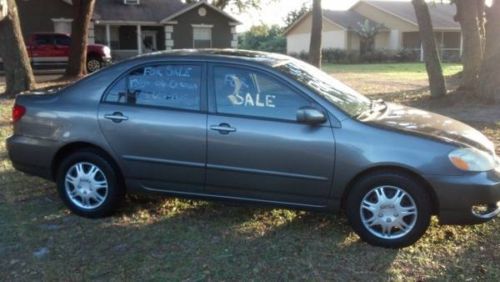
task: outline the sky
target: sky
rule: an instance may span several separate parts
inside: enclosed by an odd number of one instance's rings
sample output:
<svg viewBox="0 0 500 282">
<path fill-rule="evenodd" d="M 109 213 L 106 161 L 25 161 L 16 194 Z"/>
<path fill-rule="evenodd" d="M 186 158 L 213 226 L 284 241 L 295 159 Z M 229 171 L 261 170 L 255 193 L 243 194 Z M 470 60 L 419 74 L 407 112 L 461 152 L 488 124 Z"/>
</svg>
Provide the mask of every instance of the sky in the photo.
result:
<svg viewBox="0 0 500 282">
<path fill-rule="evenodd" d="M 231 14 L 238 18 L 243 24 L 237 27 L 239 32 L 243 32 L 249 29 L 251 26 L 263 23 L 270 25 L 274 24 L 283 25 L 283 20 L 289 12 L 300 8 L 305 3 L 311 5 L 313 0 L 275 0 L 273 3 L 264 5 L 265 7 L 257 11 L 246 11 L 240 14 L 231 11 Z M 322 0 L 322 6 L 324 9 L 337 10 L 346 10 L 359 0 Z M 411 1 L 409 0 L 382 0 L 385 1 Z M 270 0 L 260 0 L 264 3 Z"/>
<path fill-rule="evenodd" d="M 274 24 L 283 25 L 283 20 L 289 12 L 300 8 L 305 2 L 311 6 L 312 0 L 276 0 L 275 2 L 265 5 L 265 7 L 258 11 L 246 11 L 240 14 L 233 12 L 231 14 L 235 15 L 243 24 L 238 27 L 238 31 L 241 32 L 248 30 L 251 26 L 263 23 L 270 25 Z M 346 10 L 358 0 L 323 0 L 322 5 L 324 9 L 341 10 Z M 267 0 L 260 0 L 265 3 Z"/>
</svg>

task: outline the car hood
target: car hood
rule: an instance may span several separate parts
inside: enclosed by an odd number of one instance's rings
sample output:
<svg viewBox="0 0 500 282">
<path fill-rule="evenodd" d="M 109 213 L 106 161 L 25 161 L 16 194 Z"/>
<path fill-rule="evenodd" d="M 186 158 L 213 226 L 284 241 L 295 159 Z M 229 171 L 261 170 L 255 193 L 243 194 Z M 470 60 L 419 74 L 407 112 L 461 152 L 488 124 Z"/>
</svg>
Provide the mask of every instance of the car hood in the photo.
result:
<svg viewBox="0 0 500 282">
<path fill-rule="evenodd" d="M 473 147 L 494 155 L 494 144 L 480 132 L 468 125 L 448 117 L 410 107 L 389 103 L 387 103 L 387 107 L 383 113 L 369 117 L 362 122 L 370 124 L 386 127 L 393 129 L 436 139 L 462 147 Z"/>
</svg>

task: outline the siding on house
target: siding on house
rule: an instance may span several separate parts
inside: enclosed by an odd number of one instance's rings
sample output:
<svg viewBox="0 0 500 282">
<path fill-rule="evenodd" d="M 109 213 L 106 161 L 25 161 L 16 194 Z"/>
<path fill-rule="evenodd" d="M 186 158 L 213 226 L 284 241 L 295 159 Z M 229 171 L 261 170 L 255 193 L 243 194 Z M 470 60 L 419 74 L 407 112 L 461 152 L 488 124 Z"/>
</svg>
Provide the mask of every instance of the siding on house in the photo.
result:
<svg viewBox="0 0 500 282">
<path fill-rule="evenodd" d="M 62 18 L 71 19 L 73 18 L 72 9 L 71 5 L 67 4 L 66 2 L 59 0 L 18 0 L 16 1 L 18 8 L 23 35 L 26 41 L 31 34 L 39 32 L 54 32 L 54 23 L 51 19 L 58 19 Z"/>
<path fill-rule="evenodd" d="M 418 26 L 400 18 L 391 14 L 389 14 L 367 3 L 363 2 L 358 2 L 352 9 L 362 15 L 378 23 L 382 24 L 386 27 L 393 30 L 399 30 L 400 32 L 413 31 L 418 30 Z"/>
<path fill-rule="evenodd" d="M 287 37 L 287 53 L 293 53 L 308 52 L 309 48 L 312 25 L 312 15 L 310 14 L 303 18 L 301 22 L 288 32 Z M 336 48 L 345 49 L 347 45 L 347 32 L 343 28 L 324 19 L 323 22 L 323 32 L 322 34 L 323 40 L 322 44 L 324 48 Z"/>
<path fill-rule="evenodd" d="M 227 17 L 205 5 L 207 15 L 203 17 L 198 14 L 198 9 L 193 9 L 171 20 L 177 21 L 178 23 L 174 25 L 174 30 L 171 38 L 174 40 L 174 48 L 193 48 L 193 25 L 213 25 L 212 30 L 212 48 L 229 48 L 233 39 L 233 35 L 231 32 L 232 27 Z"/>
</svg>

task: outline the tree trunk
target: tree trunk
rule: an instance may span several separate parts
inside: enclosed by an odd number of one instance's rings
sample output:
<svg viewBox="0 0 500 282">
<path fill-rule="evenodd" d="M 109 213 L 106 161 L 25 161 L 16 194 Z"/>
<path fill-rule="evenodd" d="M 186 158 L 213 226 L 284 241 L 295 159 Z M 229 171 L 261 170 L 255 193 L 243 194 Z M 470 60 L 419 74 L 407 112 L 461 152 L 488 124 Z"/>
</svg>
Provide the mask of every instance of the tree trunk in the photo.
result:
<svg viewBox="0 0 500 282">
<path fill-rule="evenodd" d="M 432 23 L 428 7 L 424 0 L 411 0 L 414 7 L 419 27 L 419 32 L 424 53 L 424 59 L 428 76 L 431 94 L 432 97 L 440 97 L 446 95 L 446 87 L 438 51 L 435 40 Z"/>
<path fill-rule="evenodd" d="M 483 55 L 482 49 L 481 30 L 480 25 L 483 21 L 479 19 L 478 15 L 480 14 L 478 7 L 479 7 L 478 0 L 456 0 L 457 12 L 456 18 L 454 19 L 460 23 L 463 37 L 463 52 L 462 57 L 463 67 L 462 82 L 460 88 L 461 90 L 468 91 L 475 94 L 477 92 L 479 80 L 479 73 Z"/>
<path fill-rule="evenodd" d="M 486 38 L 484 58 L 480 73 L 480 83 L 479 96 L 489 101 L 500 102 L 500 73 L 499 69 L 500 63 L 500 0 L 495 0 L 490 8 L 487 8 L 486 15 Z"/>
<path fill-rule="evenodd" d="M 95 0 L 73 0 L 73 16 L 71 40 L 69 59 L 68 66 L 66 70 L 66 77 L 79 77 L 84 76 L 87 72 L 86 66 L 87 56 L 88 29 L 93 15 Z"/>
<path fill-rule="evenodd" d="M 322 43 L 322 30 L 323 26 L 322 13 L 321 0 L 313 0 L 312 21 L 311 39 L 309 52 L 310 58 L 310 63 L 319 68 L 321 67 Z"/>
<path fill-rule="evenodd" d="M 21 29 L 17 7 L 15 0 L 8 0 L 8 13 L 6 17 L 0 21 L 0 36 L 1 40 L 0 47 L 0 56 L 3 60 L 3 64 L 5 72 L 6 82 L 6 88 L 5 95 L 10 96 L 11 97 L 20 92 L 30 90 L 35 87 L 35 81 L 30 63 Z"/>
</svg>

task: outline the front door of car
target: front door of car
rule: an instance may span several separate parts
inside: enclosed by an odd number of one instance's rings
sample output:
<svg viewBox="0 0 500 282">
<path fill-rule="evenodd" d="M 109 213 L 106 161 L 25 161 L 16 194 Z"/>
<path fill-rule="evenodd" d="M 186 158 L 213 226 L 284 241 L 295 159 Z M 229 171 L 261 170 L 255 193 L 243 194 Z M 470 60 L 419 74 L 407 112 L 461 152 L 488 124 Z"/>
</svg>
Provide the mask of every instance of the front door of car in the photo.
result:
<svg viewBox="0 0 500 282">
<path fill-rule="evenodd" d="M 328 121 L 317 124 L 306 124 L 297 122 L 297 111 L 304 107 L 315 107 L 322 111 L 310 98 L 281 80 L 268 74 L 254 69 L 220 65 L 215 65 L 210 68 L 210 113 L 208 118 L 207 189 L 210 193 L 280 202 L 324 205 L 330 192 L 333 178 L 335 145 L 333 131 Z"/>
<path fill-rule="evenodd" d="M 205 103 L 205 88 L 203 83 L 204 65 L 193 63 L 169 63 L 140 67 L 131 71 L 116 82 L 105 95 L 99 109 L 99 120 L 102 131 L 113 150 L 125 167 L 125 177 L 137 181 L 145 188 L 152 190 L 167 190 L 187 192 L 202 192 L 205 179 L 206 147 L 206 127 L 207 115 L 202 109 Z"/>
</svg>

